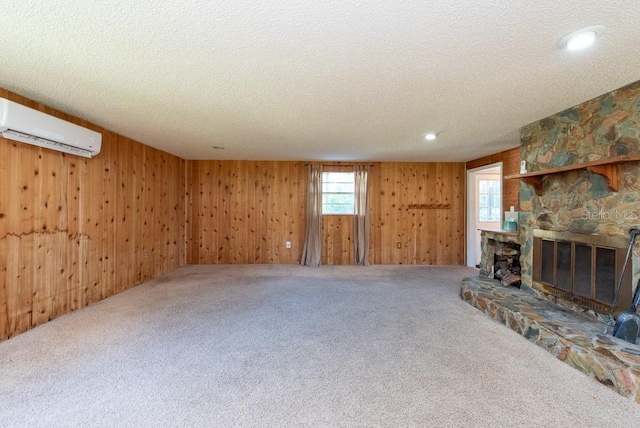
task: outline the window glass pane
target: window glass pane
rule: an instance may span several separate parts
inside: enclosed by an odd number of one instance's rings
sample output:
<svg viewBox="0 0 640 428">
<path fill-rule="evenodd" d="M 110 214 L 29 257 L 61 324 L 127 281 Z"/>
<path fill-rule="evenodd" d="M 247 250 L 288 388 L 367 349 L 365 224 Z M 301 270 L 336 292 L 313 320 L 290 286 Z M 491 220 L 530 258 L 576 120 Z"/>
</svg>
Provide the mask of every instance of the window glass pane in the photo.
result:
<svg viewBox="0 0 640 428">
<path fill-rule="evenodd" d="M 323 193 L 323 204 L 342 204 L 353 205 L 354 201 L 354 197 L 353 193 L 351 194 L 341 194 L 327 193 Z"/>
<path fill-rule="evenodd" d="M 340 182 L 353 183 L 353 176 L 355 175 L 351 172 L 324 172 L 323 175 L 323 181 L 328 182 Z"/>
<path fill-rule="evenodd" d="M 354 214 L 354 172 L 323 172 L 323 214 Z"/>
<path fill-rule="evenodd" d="M 501 195 L 500 180 L 479 180 L 478 183 L 479 189 L 478 194 L 479 202 L 478 200 L 479 208 L 479 221 L 500 221 L 501 217 Z"/>
<path fill-rule="evenodd" d="M 323 212 L 323 214 L 353 214 L 353 205 L 345 205 L 333 204 L 329 206 L 330 212 Z"/>
<path fill-rule="evenodd" d="M 482 221 L 489 221 L 489 217 L 488 208 L 480 208 L 479 211 L 479 220 Z"/>
<path fill-rule="evenodd" d="M 354 191 L 354 184 L 352 183 L 337 183 L 331 182 L 329 183 L 323 183 L 323 192 L 342 192 L 353 193 Z"/>
</svg>

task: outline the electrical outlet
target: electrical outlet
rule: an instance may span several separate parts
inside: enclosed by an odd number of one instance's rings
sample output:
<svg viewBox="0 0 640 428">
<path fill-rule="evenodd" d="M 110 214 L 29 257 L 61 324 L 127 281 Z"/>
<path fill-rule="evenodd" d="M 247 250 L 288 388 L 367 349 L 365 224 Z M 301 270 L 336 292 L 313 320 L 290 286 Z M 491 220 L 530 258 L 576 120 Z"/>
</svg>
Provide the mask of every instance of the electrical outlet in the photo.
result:
<svg viewBox="0 0 640 428">
<path fill-rule="evenodd" d="M 145 252 L 144 255 L 145 259 L 148 258 L 148 252 Z"/>
<path fill-rule="evenodd" d="M 397 244 L 397 248 L 400 249 L 402 248 L 401 244 L 399 241 Z"/>
<path fill-rule="evenodd" d="M 285 246 L 288 249 L 292 248 L 291 247 L 291 241 L 286 241 Z"/>
</svg>

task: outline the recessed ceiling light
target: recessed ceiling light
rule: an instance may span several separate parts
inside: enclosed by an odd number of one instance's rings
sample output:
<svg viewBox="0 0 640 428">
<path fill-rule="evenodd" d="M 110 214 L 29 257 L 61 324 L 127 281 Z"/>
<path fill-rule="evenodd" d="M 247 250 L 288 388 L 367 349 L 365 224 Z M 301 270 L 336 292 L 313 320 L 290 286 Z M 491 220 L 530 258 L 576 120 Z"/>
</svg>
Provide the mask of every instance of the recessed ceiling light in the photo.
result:
<svg viewBox="0 0 640 428">
<path fill-rule="evenodd" d="M 605 31 L 605 27 L 601 25 L 597 25 L 595 26 L 587 27 L 573 32 L 567 35 L 560 40 L 559 44 L 561 48 L 569 50 L 578 50 L 583 49 L 593 44 L 596 38 Z"/>
<path fill-rule="evenodd" d="M 432 133 L 429 133 L 425 135 L 425 139 L 429 141 L 435 140 L 436 138 L 436 134 Z"/>
</svg>

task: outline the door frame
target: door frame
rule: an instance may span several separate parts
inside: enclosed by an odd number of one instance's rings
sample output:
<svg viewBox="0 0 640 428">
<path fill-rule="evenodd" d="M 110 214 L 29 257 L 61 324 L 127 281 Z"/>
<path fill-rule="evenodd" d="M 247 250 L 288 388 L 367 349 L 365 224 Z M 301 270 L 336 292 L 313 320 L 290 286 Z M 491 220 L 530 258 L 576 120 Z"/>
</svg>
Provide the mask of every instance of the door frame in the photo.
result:
<svg viewBox="0 0 640 428">
<path fill-rule="evenodd" d="M 481 174 L 490 169 L 499 168 L 499 173 L 501 186 L 501 218 L 500 222 L 502 222 L 502 214 L 504 203 L 504 190 L 503 161 L 490 164 L 467 170 L 466 203 L 466 225 L 465 266 L 474 267 L 480 262 L 474 252 L 480 244 L 477 232 L 478 228 L 476 218 L 477 218 L 476 205 L 476 191 L 475 187 L 477 175 Z"/>
</svg>

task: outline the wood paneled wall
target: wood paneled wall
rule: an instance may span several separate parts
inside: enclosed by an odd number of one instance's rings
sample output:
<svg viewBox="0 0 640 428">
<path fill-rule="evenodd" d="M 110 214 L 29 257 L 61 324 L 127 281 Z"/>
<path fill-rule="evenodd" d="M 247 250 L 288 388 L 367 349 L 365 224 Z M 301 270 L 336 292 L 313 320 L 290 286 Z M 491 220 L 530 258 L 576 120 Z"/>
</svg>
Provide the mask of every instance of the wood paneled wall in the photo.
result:
<svg viewBox="0 0 640 428">
<path fill-rule="evenodd" d="M 244 263 L 267 264 L 287 264 L 298 263 L 301 259 L 305 228 L 307 172 L 302 162 L 238 161 L 187 161 L 187 262 L 191 264 L 240 264 Z M 291 241 L 292 249 L 285 248 L 285 241 Z"/>
<path fill-rule="evenodd" d="M 512 149 L 473 160 L 466 163 L 467 170 L 502 162 L 502 168 L 503 176 L 519 174 L 521 157 L 520 146 Z M 514 206 L 516 211 L 519 211 L 519 202 L 520 180 L 503 180 L 503 211 L 509 211 L 510 206 Z"/>
<path fill-rule="evenodd" d="M 4 90 L 0 90 L 0 97 L 7 98 L 103 133 L 102 152 L 91 160 L 0 138 L 0 283 L 0 341 L 66 313 L 93 303 L 185 264 L 184 211 L 185 183 L 185 161 L 175 156 L 162 152 L 69 116 L 65 115 Z"/>
<path fill-rule="evenodd" d="M 305 228 L 307 171 L 302 162 L 200 161 L 187 161 L 188 204 L 187 211 L 187 263 L 298 263 L 301 257 Z M 371 215 L 372 219 L 370 261 L 376 264 L 464 264 L 464 209 L 465 165 L 461 163 L 375 163 L 371 177 Z M 352 231 L 352 220 L 350 216 L 326 216 L 323 220 L 323 264 L 353 264 Z M 292 249 L 285 249 L 286 240 L 292 241 Z"/>
<path fill-rule="evenodd" d="M 372 177 L 372 248 L 373 262 L 377 264 L 407 264 L 458 265 L 464 263 L 465 228 L 464 221 L 465 167 L 463 163 L 379 163 L 374 167 Z"/>
<path fill-rule="evenodd" d="M 347 215 L 328 215 L 323 217 L 322 265 L 354 265 L 353 233 L 353 216 Z"/>
</svg>

